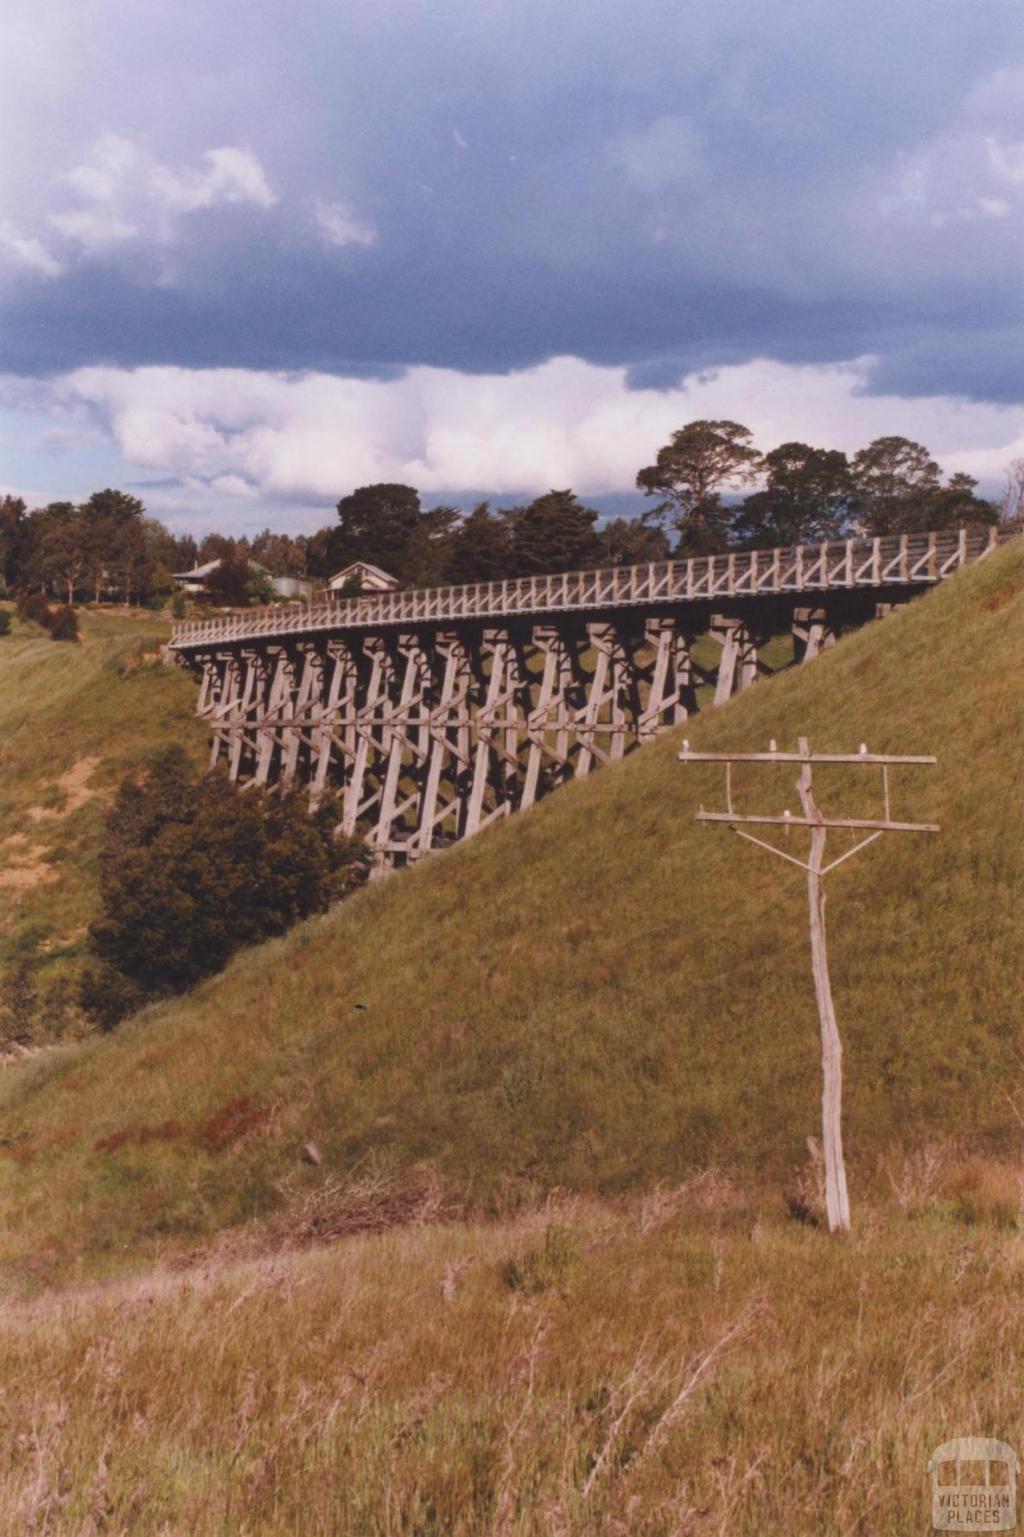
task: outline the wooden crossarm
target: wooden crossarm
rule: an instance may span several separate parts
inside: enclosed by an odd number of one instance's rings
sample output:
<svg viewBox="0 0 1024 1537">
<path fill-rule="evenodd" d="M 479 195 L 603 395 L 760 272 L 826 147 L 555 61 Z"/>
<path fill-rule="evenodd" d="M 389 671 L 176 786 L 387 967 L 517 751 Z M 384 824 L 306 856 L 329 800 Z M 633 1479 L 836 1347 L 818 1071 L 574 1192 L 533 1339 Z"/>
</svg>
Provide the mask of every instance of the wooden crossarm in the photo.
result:
<svg viewBox="0 0 1024 1537">
<path fill-rule="evenodd" d="M 685 746 L 678 756 L 682 762 L 711 762 L 734 763 L 745 762 L 768 763 L 821 763 L 887 765 L 933 765 L 937 763 L 936 757 L 923 755 L 894 755 L 867 753 L 842 754 L 769 752 L 761 753 L 710 753 L 694 751 Z"/>
<path fill-rule="evenodd" d="M 875 819 L 831 818 L 810 819 L 802 816 L 772 815 L 763 816 L 738 814 L 731 812 L 706 812 L 702 810 L 697 813 L 697 821 L 721 823 L 729 825 L 741 824 L 815 827 L 904 832 L 939 833 L 940 827 L 936 824 L 923 824 Z"/>
</svg>

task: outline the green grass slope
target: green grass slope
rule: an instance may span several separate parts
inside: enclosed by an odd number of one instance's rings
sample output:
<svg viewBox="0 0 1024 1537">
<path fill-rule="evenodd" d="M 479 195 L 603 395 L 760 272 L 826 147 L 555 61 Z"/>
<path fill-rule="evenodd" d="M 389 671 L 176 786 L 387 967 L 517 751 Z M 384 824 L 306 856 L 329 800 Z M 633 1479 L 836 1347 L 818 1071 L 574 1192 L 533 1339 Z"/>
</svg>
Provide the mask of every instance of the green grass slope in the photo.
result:
<svg viewBox="0 0 1024 1537">
<path fill-rule="evenodd" d="M 203 731 L 194 718 L 194 686 L 182 671 L 159 666 L 158 647 L 170 635 L 167 619 L 143 613 L 111 614 L 82 611 L 82 644 L 56 644 L 35 625 L 15 625 L 10 636 L 0 639 L 0 1002 L 11 1006 L 12 973 L 27 968 L 36 997 L 30 1029 L 59 1029 L 68 1012 L 68 987 L 82 955 L 85 928 L 94 913 L 97 857 L 108 795 L 123 773 L 151 750 L 171 740 L 203 742 Z"/>
<path fill-rule="evenodd" d="M 721 830 L 695 824 L 697 806 L 720 804 L 720 771 L 678 763 L 678 732 L 484 836 L 371 888 L 334 913 L 246 955 L 186 999 L 147 1010 L 112 1037 L 60 1050 L 8 1071 L 0 1081 L 0 1259 L 8 1274 L 90 1272 L 267 1211 L 289 1190 L 370 1157 L 429 1162 L 482 1195 L 557 1185 L 615 1191 L 714 1163 L 748 1171 L 796 1165 L 819 1117 L 817 1022 L 807 956 L 805 889 L 800 873 Z M 892 1144 L 968 1138 L 1002 1148 L 1021 1137 L 1015 1105 L 1024 987 L 1024 544 L 1018 541 L 887 620 L 851 636 L 809 668 L 793 670 L 687 727 L 694 747 L 756 749 L 808 735 L 816 748 L 936 752 L 940 765 L 895 776 L 894 810 L 943 825 L 940 837 L 887 837 L 829 877 L 829 923 L 834 992 L 846 1048 L 848 1157 L 862 1180 Z M 735 796 L 750 810 L 797 806 L 792 770 L 736 773 Z M 869 814 L 881 798 L 868 773 L 833 774 L 819 795 L 825 807 Z M 321 1171 L 299 1161 L 308 1139 L 322 1150 Z"/>
</svg>

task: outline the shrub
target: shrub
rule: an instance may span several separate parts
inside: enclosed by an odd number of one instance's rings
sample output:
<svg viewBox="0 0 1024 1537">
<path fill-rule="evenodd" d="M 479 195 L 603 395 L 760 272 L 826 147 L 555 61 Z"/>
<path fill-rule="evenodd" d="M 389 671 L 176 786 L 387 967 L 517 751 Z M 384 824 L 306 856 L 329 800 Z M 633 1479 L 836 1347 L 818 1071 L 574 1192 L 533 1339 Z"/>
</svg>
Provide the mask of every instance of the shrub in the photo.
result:
<svg viewBox="0 0 1024 1537">
<path fill-rule="evenodd" d="M 69 605 L 61 605 L 51 612 L 49 626 L 51 637 L 54 641 L 62 641 L 75 642 L 79 641 L 79 623 L 75 609 Z"/>
<path fill-rule="evenodd" d="M 249 600 L 249 584 L 252 575 L 248 560 L 243 556 L 233 553 L 229 553 L 223 556 L 207 580 L 207 590 L 216 602 L 224 606 L 245 606 Z"/>
<path fill-rule="evenodd" d="M 84 967 L 78 984 L 78 1002 L 84 1013 L 104 1032 L 114 1029 L 121 1020 L 145 1004 L 149 996 L 144 988 L 122 973 L 110 962 L 103 960 L 93 960 Z"/>
<path fill-rule="evenodd" d="M 184 619 L 186 612 L 186 598 L 184 593 L 180 590 L 175 592 L 171 600 L 170 607 L 171 616 L 176 620 Z"/>
<path fill-rule="evenodd" d="M 5 1046 L 12 1042 L 24 1044 L 31 1040 L 33 1022 L 38 1002 L 38 991 L 33 964 L 27 959 L 19 962 L 6 980 L 3 997 L 0 1003 L 0 1041 Z"/>
<path fill-rule="evenodd" d="M 369 856 L 361 839 L 337 837 L 338 808 L 333 801 L 323 802 L 313 817 L 299 792 L 269 795 L 250 789 L 242 794 L 218 774 L 200 778 L 179 746 L 156 755 L 143 779 L 129 777 L 121 785 L 107 822 L 100 864 L 101 915 L 88 932 L 92 963 L 83 980 L 80 1000 L 87 1013 L 107 1029 L 148 998 L 180 992 L 220 969 L 238 948 L 282 932 L 297 921 L 325 909 L 366 877 Z"/>
<path fill-rule="evenodd" d="M 11 617 L 9 611 L 4 608 L 0 608 L 0 637 L 6 636 L 10 633 L 11 625 Z"/>
<path fill-rule="evenodd" d="M 44 628 L 49 629 L 52 619 L 52 614 L 44 594 L 38 591 L 26 591 L 18 594 L 16 602 L 18 617 L 24 621 L 38 624 Z"/>
</svg>

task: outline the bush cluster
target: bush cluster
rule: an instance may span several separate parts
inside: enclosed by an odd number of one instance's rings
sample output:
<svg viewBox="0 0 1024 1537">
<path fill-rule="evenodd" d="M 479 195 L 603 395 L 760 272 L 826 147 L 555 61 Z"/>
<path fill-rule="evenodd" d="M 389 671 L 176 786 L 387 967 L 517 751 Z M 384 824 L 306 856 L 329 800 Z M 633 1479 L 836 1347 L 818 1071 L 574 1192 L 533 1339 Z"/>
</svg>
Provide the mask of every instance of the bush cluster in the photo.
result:
<svg viewBox="0 0 1024 1537">
<path fill-rule="evenodd" d="M 122 781 L 107 822 L 100 862 L 101 915 L 89 929 L 88 948 L 92 958 L 83 975 L 79 998 L 85 1012 L 107 1029 L 148 999 L 180 992 L 221 969 L 235 950 L 286 930 L 297 921 L 324 910 L 366 878 L 369 857 L 362 839 L 337 836 L 338 806 L 326 799 L 312 816 L 301 793 L 240 792 L 220 775 L 200 776 L 179 746 L 155 755 L 143 776 Z"/>
<path fill-rule="evenodd" d="M 34 622 L 49 632 L 54 641 L 79 641 L 79 625 L 76 610 L 70 605 L 64 604 L 51 608 L 43 592 L 20 592 L 16 603 L 18 615 L 23 621 Z"/>
</svg>

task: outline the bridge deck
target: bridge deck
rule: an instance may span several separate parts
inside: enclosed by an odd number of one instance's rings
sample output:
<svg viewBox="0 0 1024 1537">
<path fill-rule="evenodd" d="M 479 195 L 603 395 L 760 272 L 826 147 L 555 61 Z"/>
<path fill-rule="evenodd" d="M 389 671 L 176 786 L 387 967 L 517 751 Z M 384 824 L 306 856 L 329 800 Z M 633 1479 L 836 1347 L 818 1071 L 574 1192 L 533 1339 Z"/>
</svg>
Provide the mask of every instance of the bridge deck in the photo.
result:
<svg viewBox="0 0 1024 1537">
<path fill-rule="evenodd" d="M 182 652 L 276 637 L 402 625 L 628 608 L 655 608 L 662 604 L 701 603 L 838 590 L 926 585 L 940 581 L 962 565 L 983 555 L 999 538 L 994 528 L 897 535 L 719 555 L 430 589 L 411 589 L 354 598 L 260 608 L 224 618 L 187 621 L 176 625 L 170 645 Z"/>
</svg>

